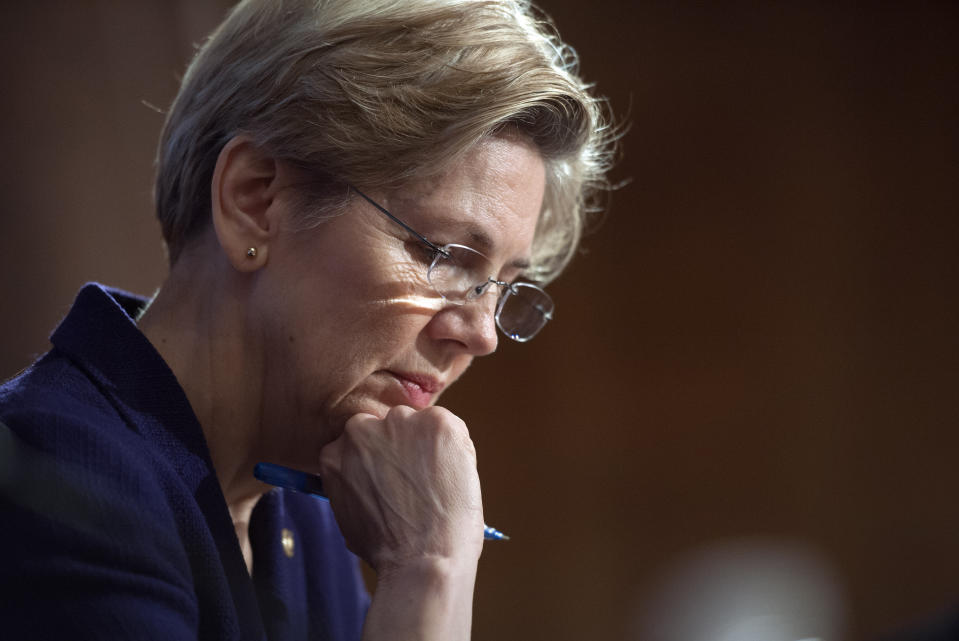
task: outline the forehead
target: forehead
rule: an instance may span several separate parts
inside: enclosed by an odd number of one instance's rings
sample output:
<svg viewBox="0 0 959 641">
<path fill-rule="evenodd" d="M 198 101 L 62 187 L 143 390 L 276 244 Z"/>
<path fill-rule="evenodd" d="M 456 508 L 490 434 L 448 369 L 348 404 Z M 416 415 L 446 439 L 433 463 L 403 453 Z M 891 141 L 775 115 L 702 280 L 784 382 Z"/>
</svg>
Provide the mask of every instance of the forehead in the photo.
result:
<svg viewBox="0 0 959 641">
<path fill-rule="evenodd" d="M 437 177 L 413 183 L 396 198 L 397 206 L 408 211 L 424 229 L 444 234 L 440 241 L 467 244 L 489 255 L 500 254 L 506 259 L 518 256 L 528 257 L 541 209 L 545 187 L 545 167 L 538 148 L 521 136 L 493 136 L 485 139 L 472 148 L 451 170 Z"/>
</svg>

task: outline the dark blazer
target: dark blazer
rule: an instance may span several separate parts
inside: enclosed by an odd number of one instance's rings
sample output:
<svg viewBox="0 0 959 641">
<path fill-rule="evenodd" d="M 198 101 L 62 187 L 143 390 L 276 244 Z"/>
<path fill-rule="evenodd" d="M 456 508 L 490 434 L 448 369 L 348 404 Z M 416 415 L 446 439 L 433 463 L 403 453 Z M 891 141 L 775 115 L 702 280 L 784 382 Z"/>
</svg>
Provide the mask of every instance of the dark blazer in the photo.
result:
<svg viewBox="0 0 959 641">
<path fill-rule="evenodd" d="M 0 587 L 0 628 L 4 639 L 321 639 L 358 640 L 369 600 L 355 558 L 346 549 L 328 504 L 313 497 L 277 489 L 264 496 L 253 511 L 250 527 L 255 572 L 249 576 L 200 426 L 176 377 L 133 322 L 145 300 L 91 283 L 80 291 L 72 309 L 51 337 L 54 348 L 19 376 L 0 386 Z"/>
</svg>

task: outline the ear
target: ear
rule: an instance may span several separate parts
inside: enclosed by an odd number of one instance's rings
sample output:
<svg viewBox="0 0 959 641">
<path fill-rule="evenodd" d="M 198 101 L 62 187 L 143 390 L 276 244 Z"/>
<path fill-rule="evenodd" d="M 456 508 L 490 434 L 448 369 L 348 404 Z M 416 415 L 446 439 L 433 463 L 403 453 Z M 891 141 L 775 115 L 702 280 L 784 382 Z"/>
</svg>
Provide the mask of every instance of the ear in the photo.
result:
<svg viewBox="0 0 959 641">
<path fill-rule="evenodd" d="M 230 140 L 220 152 L 211 181 L 211 213 L 217 239 L 229 262 L 240 272 L 255 271 L 266 264 L 271 243 L 279 227 L 276 208 L 272 206 L 280 187 L 277 162 L 245 136 L 237 136 Z"/>
</svg>

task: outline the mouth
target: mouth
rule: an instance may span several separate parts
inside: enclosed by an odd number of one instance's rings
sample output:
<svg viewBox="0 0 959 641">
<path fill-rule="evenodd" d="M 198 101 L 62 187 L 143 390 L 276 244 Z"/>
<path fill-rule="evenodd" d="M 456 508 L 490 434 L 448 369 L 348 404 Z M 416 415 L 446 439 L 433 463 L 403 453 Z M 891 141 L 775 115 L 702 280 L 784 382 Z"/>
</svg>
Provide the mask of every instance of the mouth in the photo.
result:
<svg viewBox="0 0 959 641">
<path fill-rule="evenodd" d="M 418 410 L 428 407 L 443 388 L 444 384 L 431 376 L 422 374 L 402 372 L 388 371 L 391 376 L 398 382 L 405 398 L 406 404 Z"/>
</svg>

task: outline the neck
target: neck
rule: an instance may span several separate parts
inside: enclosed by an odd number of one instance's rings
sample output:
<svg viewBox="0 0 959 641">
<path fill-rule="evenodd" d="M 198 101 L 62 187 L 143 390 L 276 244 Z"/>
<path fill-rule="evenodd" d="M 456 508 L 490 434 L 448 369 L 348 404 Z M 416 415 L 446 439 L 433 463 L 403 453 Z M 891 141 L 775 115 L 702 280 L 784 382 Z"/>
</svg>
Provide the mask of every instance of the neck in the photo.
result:
<svg viewBox="0 0 959 641">
<path fill-rule="evenodd" d="M 247 325 L 242 284 L 225 266 L 184 254 L 173 268 L 169 277 L 138 322 L 140 329 L 162 356 L 178 379 L 201 425 L 218 479 L 227 502 L 249 568 L 251 563 L 247 527 L 253 507 L 267 487 L 253 478 L 262 413 L 262 354 Z"/>
</svg>

